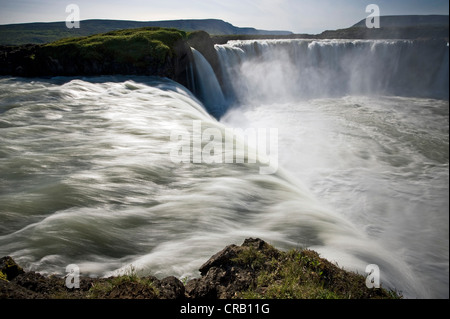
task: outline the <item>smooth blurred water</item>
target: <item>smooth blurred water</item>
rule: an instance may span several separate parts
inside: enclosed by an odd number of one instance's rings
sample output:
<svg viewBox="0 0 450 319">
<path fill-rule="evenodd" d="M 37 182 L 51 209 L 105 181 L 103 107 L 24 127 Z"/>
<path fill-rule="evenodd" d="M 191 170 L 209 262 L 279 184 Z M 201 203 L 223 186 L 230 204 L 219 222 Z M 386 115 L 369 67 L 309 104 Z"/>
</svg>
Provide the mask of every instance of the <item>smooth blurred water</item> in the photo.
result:
<svg viewBox="0 0 450 319">
<path fill-rule="evenodd" d="M 364 274 L 367 264 L 380 265 L 382 285 L 403 291 L 406 297 L 448 298 L 448 253 L 449 249 L 448 158 L 448 101 L 414 97 L 354 95 L 302 98 L 294 94 L 284 99 L 277 99 L 284 92 L 273 90 L 273 100 L 253 90 L 230 109 L 219 122 L 210 116 L 203 105 L 185 88 L 166 79 L 142 77 L 100 77 L 37 79 L 0 78 L 0 256 L 11 255 L 27 269 L 47 273 L 65 274 L 65 266 L 77 263 L 83 275 L 104 276 L 134 268 L 140 273 L 161 276 L 198 277 L 197 270 L 209 257 L 229 244 L 241 244 L 247 237 L 259 237 L 282 249 L 310 247 L 341 266 Z M 260 175 L 260 164 L 176 164 L 171 161 L 171 153 L 176 146 L 171 137 L 176 132 L 193 132 L 193 121 L 201 121 L 202 129 L 213 128 L 223 132 L 228 128 L 277 128 L 279 132 L 279 171 L 272 175 Z M 244 69 L 235 69 L 237 80 L 256 86 L 247 63 Z M 247 79 L 239 78 L 244 70 Z M 268 68 L 267 79 L 273 76 Z"/>
<path fill-rule="evenodd" d="M 371 247 L 364 241 L 341 240 L 332 236 L 325 245 L 318 245 L 308 237 L 304 241 L 328 258 L 348 267 L 359 265 L 358 270 L 364 272 L 360 259 L 380 265 L 385 281 L 387 275 L 397 286 L 412 283 L 419 283 L 424 286 L 406 289 L 408 297 L 448 297 L 449 204 L 448 133 L 448 101 L 394 97 L 376 97 L 348 96 L 343 98 L 319 99 L 295 103 L 249 106 L 233 110 L 222 120 L 228 125 L 280 127 L 280 164 L 312 192 L 322 205 L 335 214 L 348 220 L 377 247 Z"/>
<path fill-rule="evenodd" d="M 404 284 L 421 282 L 425 287 L 406 288 L 412 296 L 448 296 L 448 183 L 448 128 L 448 105 L 449 57 L 448 43 L 436 41 L 373 40 L 260 40 L 256 41 L 233 41 L 216 47 L 221 62 L 226 95 L 232 106 L 222 121 L 231 126 L 255 127 L 277 127 L 280 131 L 280 164 L 317 196 L 321 204 L 352 222 L 374 242 L 392 255 L 381 252 L 386 260 L 405 262 L 408 266 L 391 264 L 383 267 L 384 276 Z M 359 263 L 354 257 L 367 261 L 374 258 L 372 248 L 357 247 L 350 242 L 338 242 L 334 237 L 324 246 L 315 248 L 329 258 L 336 260 L 350 268 Z M 362 263 L 357 270 L 363 269 Z"/>
</svg>

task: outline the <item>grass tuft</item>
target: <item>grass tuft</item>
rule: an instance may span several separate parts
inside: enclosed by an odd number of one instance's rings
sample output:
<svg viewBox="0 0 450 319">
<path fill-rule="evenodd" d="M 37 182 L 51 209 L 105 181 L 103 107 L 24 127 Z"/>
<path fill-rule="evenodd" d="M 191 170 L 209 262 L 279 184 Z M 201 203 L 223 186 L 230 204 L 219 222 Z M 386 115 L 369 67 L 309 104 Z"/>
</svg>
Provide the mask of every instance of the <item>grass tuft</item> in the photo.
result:
<svg viewBox="0 0 450 319">
<path fill-rule="evenodd" d="M 291 250 L 287 252 L 280 252 L 277 258 L 268 256 L 257 250 L 250 248 L 242 251 L 233 261 L 239 265 L 244 265 L 258 271 L 255 285 L 246 291 L 240 293 L 237 298 L 248 299 L 369 299 L 373 298 L 392 299 L 402 299 L 401 295 L 396 292 L 383 289 L 368 289 L 365 285 L 365 278 L 361 275 L 345 271 L 319 256 L 316 252 L 309 250 Z"/>
<path fill-rule="evenodd" d="M 144 297 L 153 299 L 159 297 L 159 291 L 154 286 L 152 278 L 138 276 L 138 275 L 132 266 L 124 275 L 109 278 L 101 281 L 97 281 L 90 289 L 87 296 L 90 299 L 117 298 L 129 298 Z M 141 292 L 141 296 L 136 296 L 136 291 Z"/>
</svg>

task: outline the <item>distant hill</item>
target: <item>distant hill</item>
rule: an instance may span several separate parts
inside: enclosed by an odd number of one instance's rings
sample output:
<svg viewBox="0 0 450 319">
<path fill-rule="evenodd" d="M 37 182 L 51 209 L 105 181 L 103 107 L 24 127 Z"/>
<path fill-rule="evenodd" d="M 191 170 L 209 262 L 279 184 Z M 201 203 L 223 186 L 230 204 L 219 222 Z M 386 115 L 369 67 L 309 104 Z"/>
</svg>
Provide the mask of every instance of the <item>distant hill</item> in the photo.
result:
<svg viewBox="0 0 450 319">
<path fill-rule="evenodd" d="M 40 44 L 52 42 L 64 38 L 70 37 L 85 36 L 113 31 L 117 30 L 146 27 L 155 27 L 176 28 L 187 32 L 202 30 L 207 32 L 212 35 L 272 35 L 272 36 L 293 34 L 288 31 L 278 31 L 258 30 L 254 28 L 240 28 L 221 20 L 213 19 L 207 19 L 205 20 L 179 20 L 157 21 L 142 22 L 138 21 L 112 20 L 88 20 L 80 21 L 80 29 L 68 29 L 65 22 L 35 23 L 0 25 L 0 45 Z"/>
<path fill-rule="evenodd" d="M 322 34 L 318 35 L 319 38 L 354 39 L 446 39 L 448 42 L 449 34 L 449 15 L 407 15 L 403 16 L 380 16 L 380 28 L 374 28 L 370 29 L 366 27 L 366 19 L 362 20 L 350 28 L 323 32 Z"/>
<path fill-rule="evenodd" d="M 288 31 L 271 31 L 237 27 L 224 21 L 215 19 L 197 20 L 175 20 L 142 22 L 138 21 L 114 20 L 87 20 L 81 21 L 79 29 L 67 29 L 65 22 L 35 23 L 0 25 L 0 45 L 43 44 L 71 37 L 86 36 L 124 29 L 147 27 L 155 27 L 176 28 L 187 32 L 203 30 L 213 36 L 213 40 L 217 43 L 224 43 L 232 39 L 269 39 L 282 38 L 286 39 L 301 38 L 342 39 L 445 39 L 449 39 L 449 15 L 406 15 L 404 16 L 384 16 L 380 17 L 381 29 L 367 29 L 365 19 L 346 29 L 329 30 L 317 35 L 305 34 L 294 34 Z"/>
<path fill-rule="evenodd" d="M 231 40 L 269 39 L 403 39 L 414 40 L 418 39 L 431 40 L 443 40 L 448 41 L 449 37 L 449 15 L 408 15 L 406 16 L 380 16 L 380 29 L 371 29 L 367 28 L 365 19 L 348 28 L 335 30 L 329 30 L 325 31 L 320 34 L 300 34 L 278 35 L 219 35 L 211 37 L 215 44 L 224 44 Z"/>
</svg>

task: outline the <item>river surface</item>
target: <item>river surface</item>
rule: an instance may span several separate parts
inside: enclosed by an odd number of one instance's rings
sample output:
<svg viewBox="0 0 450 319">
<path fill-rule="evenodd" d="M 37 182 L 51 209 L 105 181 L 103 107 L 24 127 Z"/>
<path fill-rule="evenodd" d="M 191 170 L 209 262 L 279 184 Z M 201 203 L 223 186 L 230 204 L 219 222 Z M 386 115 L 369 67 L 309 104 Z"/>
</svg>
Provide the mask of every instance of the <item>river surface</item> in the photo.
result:
<svg viewBox="0 0 450 319">
<path fill-rule="evenodd" d="M 222 94 L 221 119 L 216 120 L 206 106 L 184 87 L 167 79 L 146 77 L 112 77 L 32 79 L 0 77 L 0 256 L 11 255 L 25 268 L 45 273 L 65 274 L 66 265 L 77 264 L 84 275 L 105 276 L 133 269 L 143 274 L 161 276 L 199 277 L 197 269 L 211 256 L 229 244 L 241 244 L 247 237 L 259 237 L 281 249 L 309 247 L 343 267 L 364 274 L 367 264 L 380 266 L 382 286 L 398 289 L 408 298 L 448 298 L 449 236 L 449 105 L 446 99 L 395 94 L 368 94 L 365 89 L 328 85 L 328 91 L 305 97 L 302 93 L 309 85 L 286 88 L 285 74 L 276 71 L 287 67 L 284 55 L 267 56 L 278 68 L 268 68 L 264 58 L 230 61 L 236 50 L 244 54 L 250 43 L 233 43 L 217 48 L 228 76 L 237 77 L 227 86 L 239 85 Z M 233 162 L 205 160 L 213 144 L 214 153 L 225 149 L 227 132 L 237 128 L 276 133 L 276 137 L 256 161 Z M 254 142 L 236 134 L 234 142 L 257 148 Z M 174 161 L 179 150 L 190 152 L 186 161 Z M 221 135 L 218 143 L 211 144 L 210 132 Z M 177 137 L 187 136 L 188 142 L 183 150 Z M 195 154 L 204 154 L 203 161 L 195 162 Z M 197 132 L 206 134 L 196 143 Z M 264 82 L 258 74 L 266 69 Z M 262 173 L 269 162 L 273 169 Z M 291 71 L 289 82 L 297 77 Z"/>
</svg>

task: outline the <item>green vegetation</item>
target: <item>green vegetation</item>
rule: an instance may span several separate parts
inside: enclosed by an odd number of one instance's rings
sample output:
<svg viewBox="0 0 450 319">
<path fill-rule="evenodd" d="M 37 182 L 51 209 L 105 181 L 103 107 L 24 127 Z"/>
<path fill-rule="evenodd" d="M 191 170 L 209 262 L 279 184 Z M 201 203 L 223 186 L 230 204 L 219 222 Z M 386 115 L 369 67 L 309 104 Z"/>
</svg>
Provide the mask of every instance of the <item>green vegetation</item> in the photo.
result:
<svg viewBox="0 0 450 319">
<path fill-rule="evenodd" d="M 11 257 L 7 256 L 0 259 L 0 279 L 3 279 L 9 281 L 13 279 L 20 274 L 21 274 L 25 271 L 18 265 L 17 265 Z"/>
<path fill-rule="evenodd" d="M 92 299 L 117 298 L 135 298 L 145 295 L 147 299 L 150 296 L 156 299 L 159 295 L 158 289 L 154 287 L 153 280 L 147 277 L 139 277 L 133 269 L 132 269 L 125 274 L 117 277 L 113 277 L 108 279 L 100 280 L 93 284 L 87 293 L 87 298 Z"/>
<path fill-rule="evenodd" d="M 324 259 L 320 258 L 316 252 L 308 250 L 292 250 L 288 252 L 278 252 L 278 255 L 271 252 L 270 248 L 262 252 L 250 247 L 241 252 L 233 261 L 241 266 L 245 265 L 257 273 L 255 285 L 246 291 L 239 293 L 237 298 L 250 299 L 372 299 L 402 299 L 397 293 L 383 289 L 367 289 L 364 276 L 346 271 Z"/>
<path fill-rule="evenodd" d="M 115 30 L 151 27 L 174 28 L 188 32 L 202 30 L 214 35 L 253 34 L 270 34 L 275 35 L 290 34 L 290 32 L 282 31 L 268 31 L 258 30 L 251 28 L 242 28 L 236 27 L 222 20 L 210 19 L 202 20 L 182 20 L 160 21 L 150 21 L 146 22 L 138 21 L 112 20 L 85 20 L 80 22 L 80 28 L 68 29 L 64 22 L 38 23 L 28 23 L 20 24 L 0 25 L 0 45 L 45 44 L 65 38 L 74 37 L 87 36 L 104 33 Z"/>
<path fill-rule="evenodd" d="M 231 259 L 232 262 L 241 267 L 245 267 L 250 268 L 255 271 L 260 271 L 265 267 L 268 260 L 278 260 L 280 252 L 272 246 L 266 243 L 261 249 L 257 249 L 251 246 L 250 247 L 246 247 L 241 250 L 236 258 Z"/>
<path fill-rule="evenodd" d="M 231 245 L 212 257 L 202 268 L 205 272 L 202 277 L 193 279 L 183 278 L 182 282 L 174 277 L 170 277 L 160 280 L 152 276 L 140 277 L 132 266 L 124 275 L 107 278 L 94 278 L 80 277 L 80 289 L 67 289 L 63 278 L 53 276 L 47 277 L 31 272 L 25 273 L 17 280 L 7 274 L 3 265 L 8 265 L 10 269 L 21 269 L 11 258 L 0 259 L 0 297 L 6 298 L 79 299 L 193 299 L 199 298 L 228 299 L 402 299 L 401 295 L 396 292 L 383 289 L 368 289 L 365 276 L 347 271 L 320 257 L 318 253 L 307 249 L 301 250 L 279 251 L 272 246 L 258 239 L 247 239 L 241 247 Z"/>
<path fill-rule="evenodd" d="M 174 47 L 177 41 L 186 39 L 186 32 L 175 29 L 166 29 L 155 27 L 144 27 L 146 28 L 131 29 L 116 31 L 84 37 L 70 38 L 63 39 L 43 46 L 40 53 L 56 59 L 74 59 L 91 62 L 112 61 L 125 64 L 130 64 L 135 67 L 142 68 L 150 64 L 156 66 L 165 63 L 167 58 L 171 57 L 175 54 Z"/>
</svg>

